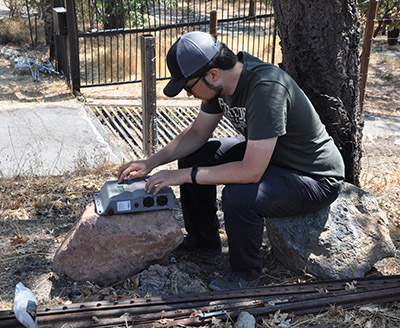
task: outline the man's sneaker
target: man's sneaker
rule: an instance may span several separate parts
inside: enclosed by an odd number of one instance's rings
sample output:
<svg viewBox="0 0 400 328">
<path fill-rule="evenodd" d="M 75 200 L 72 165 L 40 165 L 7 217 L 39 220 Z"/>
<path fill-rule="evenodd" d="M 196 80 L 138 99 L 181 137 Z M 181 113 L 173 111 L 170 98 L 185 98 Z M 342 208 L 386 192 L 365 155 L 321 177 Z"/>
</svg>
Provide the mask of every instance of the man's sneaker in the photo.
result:
<svg viewBox="0 0 400 328">
<path fill-rule="evenodd" d="M 192 252 L 198 252 L 203 253 L 210 256 L 216 256 L 221 254 L 222 250 L 222 246 L 220 245 L 216 247 L 208 247 L 200 244 L 193 238 L 188 235 L 189 236 L 185 236 L 183 242 L 178 246 L 178 250 L 180 250 Z"/>
<path fill-rule="evenodd" d="M 209 283 L 209 288 L 214 291 L 223 290 L 228 290 L 244 288 L 252 287 L 256 287 L 259 281 L 259 279 L 248 281 L 240 277 L 232 272 L 229 272 L 229 273 L 222 277 L 217 278 Z"/>
</svg>

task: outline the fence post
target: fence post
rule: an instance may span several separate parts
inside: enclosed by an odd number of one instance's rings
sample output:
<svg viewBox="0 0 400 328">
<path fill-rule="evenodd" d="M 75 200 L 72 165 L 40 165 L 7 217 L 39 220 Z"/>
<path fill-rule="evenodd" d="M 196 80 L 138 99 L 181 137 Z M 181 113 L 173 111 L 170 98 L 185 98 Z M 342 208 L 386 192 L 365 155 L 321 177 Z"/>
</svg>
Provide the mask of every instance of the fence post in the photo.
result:
<svg viewBox="0 0 400 328">
<path fill-rule="evenodd" d="M 143 34 L 141 37 L 141 64 L 142 86 L 142 105 L 143 151 L 145 156 L 148 157 L 157 150 L 158 146 L 157 128 L 156 109 L 156 84 L 155 55 L 155 37 L 150 34 Z"/>
<path fill-rule="evenodd" d="M 212 10 L 210 13 L 210 24 L 209 28 L 210 30 L 210 34 L 214 36 L 215 37 L 217 37 L 217 12 L 216 10 Z"/>
<path fill-rule="evenodd" d="M 79 57 L 79 53 L 78 38 L 76 17 L 75 4 L 75 0 L 67 0 L 66 3 L 67 9 L 67 18 L 68 34 L 69 48 L 70 68 L 72 84 L 72 88 L 74 92 L 80 92 L 80 78 Z"/>
<path fill-rule="evenodd" d="M 369 2 L 367 19 L 362 52 L 361 57 L 360 74 L 361 74 L 360 97 L 361 114 L 363 111 L 364 101 L 365 95 L 368 70 L 372 44 L 373 32 L 374 25 L 377 9 L 377 0 L 370 0 Z"/>
<path fill-rule="evenodd" d="M 54 51 L 57 67 L 56 65 L 56 69 L 64 75 L 69 83 L 70 79 L 69 78 L 70 76 L 68 63 L 67 40 L 68 32 L 66 16 L 66 9 L 62 6 L 64 6 L 63 1 L 55 0 L 53 3 L 53 32 L 55 42 Z"/>
</svg>

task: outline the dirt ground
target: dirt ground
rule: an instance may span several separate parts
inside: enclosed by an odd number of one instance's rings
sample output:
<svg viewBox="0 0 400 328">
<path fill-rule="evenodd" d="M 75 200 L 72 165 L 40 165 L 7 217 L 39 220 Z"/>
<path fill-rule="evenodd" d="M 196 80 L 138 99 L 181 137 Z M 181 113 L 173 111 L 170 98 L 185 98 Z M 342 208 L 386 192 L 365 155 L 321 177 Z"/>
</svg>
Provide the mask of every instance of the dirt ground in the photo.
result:
<svg viewBox="0 0 400 328">
<path fill-rule="evenodd" d="M 52 260 L 56 250 L 73 224 L 80 216 L 94 192 L 98 191 L 106 180 L 113 179 L 117 166 L 113 165 L 94 169 L 82 168 L 74 173 L 53 177 L 18 177 L 10 179 L 0 179 L 0 273 L 0 310 L 12 309 L 14 286 L 21 280 L 34 291 L 41 305 L 63 304 L 103 300 L 142 297 L 146 295 L 166 295 L 206 291 L 209 278 L 222 273 L 227 266 L 228 256 L 226 246 L 220 258 L 205 258 L 175 251 L 156 266 L 111 287 L 103 288 L 89 282 L 81 283 L 71 281 L 66 277 L 52 271 Z M 391 233 L 398 251 L 397 257 L 381 260 L 368 275 L 400 275 L 400 136 L 385 135 L 365 140 L 363 146 L 361 187 L 375 196 L 391 222 Z M 382 41 L 374 44 L 374 51 L 371 63 L 365 109 L 366 115 L 389 118 L 400 116 L 400 45 L 389 49 Z M 5 58 L 0 58 L 0 106 L 29 105 L 44 102 L 76 102 L 85 100 L 85 90 L 79 100 L 72 95 L 64 79 L 58 75 L 40 74 L 40 82 L 34 82 L 30 74 L 16 74 Z M 389 319 L 379 311 L 380 315 L 361 315 L 357 309 L 324 314 L 307 321 L 315 325 L 333 322 L 348 322 L 347 327 L 396 327 L 399 321 Z M 264 267 L 261 283 L 266 285 L 312 281 L 316 279 L 308 274 L 296 274 L 287 270 L 272 256 L 267 240 L 263 245 Z M 131 91 L 132 86 L 120 86 L 114 93 L 108 89 L 103 98 L 119 96 L 125 91 L 130 98 L 137 93 Z M 400 313 L 399 304 L 391 304 L 381 309 L 398 317 Z M 279 327 L 278 323 L 264 321 L 264 327 Z M 179 223 L 183 226 L 179 209 L 176 213 Z M 221 235 L 226 239 L 222 224 Z M 218 214 L 223 225 L 222 212 Z M 87 97 L 92 97 L 93 93 L 87 92 Z M 299 326 L 293 323 L 290 327 Z"/>
</svg>

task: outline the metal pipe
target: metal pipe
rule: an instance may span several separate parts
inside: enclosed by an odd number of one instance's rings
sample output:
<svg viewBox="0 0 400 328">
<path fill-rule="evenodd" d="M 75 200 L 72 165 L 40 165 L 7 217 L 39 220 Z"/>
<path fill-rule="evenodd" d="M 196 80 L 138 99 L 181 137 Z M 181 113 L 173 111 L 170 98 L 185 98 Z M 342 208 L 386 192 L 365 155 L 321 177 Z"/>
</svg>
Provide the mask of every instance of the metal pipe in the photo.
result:
<svg viewBox="0 0 400 328">
<path fill-rule="evenodd" d="M 178 116 L 169 108 L 165 108 L 167 114 L 170 122 L 176 129 L 178 132 L 179 130 L 178 134 L 183 131 L 186 127 L 187 126 L 182 126 L 182 122 L 180 122 L 180 120 Z"/>
<path fill-rule="evenodd" d="M 159 119 L 163 121 L 175 135 L 175 136 L 179 134 L 178 130 L 176 130 L 174 126 L 171 124 L 170 119 L 171 119 L 169 115 L 166 112 L 166 108 L 160 108 L 159 111 Z"/>
<path fill-rule="evenodd" d="M 129 148 L 126 145 L 119 135 L 112 126 L 109 122 L 105 117 L 102 112 L 97 106 L 95 106 L 96 112 L 100 115 L 103 120 L 103 121 L 107 126 L 115 137 L 121 144 L 125 149 L 129 155 L 129 156 L 133 157 L 133 155 Z M 103 108 L 104 110 L 104 107 Z"/>
<path fill-rule="evenodd" d="M 128 143 L 132 150 L 133 151 L 137 150 L 135 149 L 135 145 L 132 142 L 128 137 L 125 132 L 121 127 L 116 121 L 117 120 L 118 120 L 120 124 L 121 122 L 119 118 L 115 113 L 111 106 L 110 109 L 110 111 L 114 114 L 115 118 L 113 117 L 106 107 L 102 106 L 104 112 L 105 112 L 115 128 L 116 128 L 123 137 L 126 142 Z M 124 124 L 123 127 L 125 128 Z"/>
<path fill-rule="evenodd" d="M 109 134 L 102 123 L 100 121 L 96 115 L 95 115 L 93 110 L 91 109 L 88 110 L 88 111 L 93 120 L 94 120 L 103 132 L 104 133 L 107 135 L 109 135 Z M 111 137 L 110 140 L 110 141 L 115 149 L 118 149 L 119 153 L 123 158 L 125 160 L 127 160 L 128 159 L 124 153 L 123 153 L 115 142 Z"/>
<path fill-rule="evenodd" d="M 141 132 L 136 125 L 133 124 L 131 120 L 127 117 L 123 110 L 119 107 L 117 107 L 118 112 L 122 115 L 125 120 L 129 125 L 132 130 L 139 136 L 141 135 Z M 143 150 L 142 145 L 143 147 L 143 142 L 137 138 L 127 129 L 128 132 L 130 136 L 135 142 L 141 150 Z M 127 111 L 128 111 L 126 107 L 123 108 Z"/>
<path fill-rule="evenodd" d="M 104 35 L 127 34 L 133 33 L 134 34 L 143 32 L 144 33 L 162 31 L 174 28 L 183 28 L 196 26 L 203 25 L 210 25 L 210 20 L 201 21 L 193 22 L 185 21 L 181 23 L 165 25 L 158 27 L 147 28 L 139 29 L 141 28 L 123 29 L 125 30 L 119 29 L 109 29 L 96 32 L 96 34 Z M 218 19 L 218 23 L 232 23 L 251 20 L 258 19 L 269 18 L 272 14 L 263 14 L 263 15 L 235 17 L 231 18 L 222 19 Z M 78 33 L 78 37 L 90 37 L 91 32 Z"/>
</svg>

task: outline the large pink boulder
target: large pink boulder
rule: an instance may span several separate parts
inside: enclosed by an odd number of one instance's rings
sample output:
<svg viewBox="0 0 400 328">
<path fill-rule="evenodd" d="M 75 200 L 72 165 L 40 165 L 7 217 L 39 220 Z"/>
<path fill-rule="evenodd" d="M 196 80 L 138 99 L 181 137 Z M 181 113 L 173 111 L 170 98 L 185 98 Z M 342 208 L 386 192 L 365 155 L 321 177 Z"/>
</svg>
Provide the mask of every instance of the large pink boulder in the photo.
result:
<svg viewBox="0 0 400 328">
<path fill-rule="evenodd" d="M 82 216 L 75 224 L 55 254 L 53 267 L 54 271 L 63 273 L 76 281 L 91 281 L 102 286 L 109 286 L 127 278 L 148 267 L 151 263 L 164 257 L 176 248 L 183 241 L 183 235 L 172 211 L 168 210 L 153 211 L 121 215 L 105 216 L 99 216 L 95 211 L 94 203 L 90 202 L 86 208 Z"/>
</svg>

